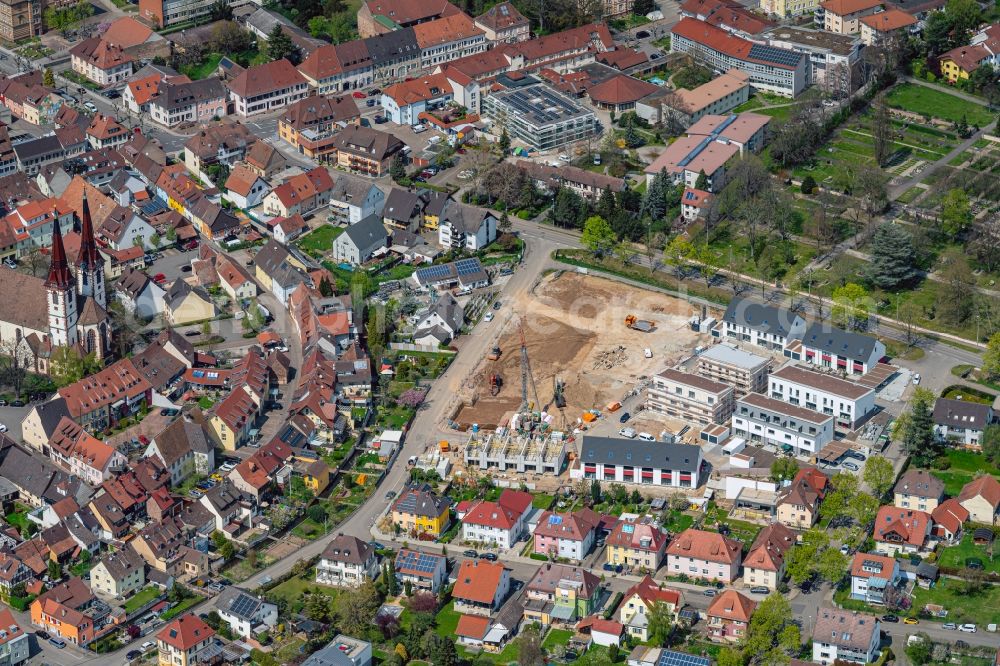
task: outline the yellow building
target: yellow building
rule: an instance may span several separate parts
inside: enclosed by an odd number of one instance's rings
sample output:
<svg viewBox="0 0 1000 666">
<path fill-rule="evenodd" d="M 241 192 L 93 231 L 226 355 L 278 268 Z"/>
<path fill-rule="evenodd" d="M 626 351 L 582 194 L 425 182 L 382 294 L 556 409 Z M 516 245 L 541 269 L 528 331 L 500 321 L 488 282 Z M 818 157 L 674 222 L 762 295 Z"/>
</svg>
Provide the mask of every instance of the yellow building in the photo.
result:
<svg viewBox="0 0 1000 666">
<path fill-rule="evenodd" d="M 954 82 L 961 79 L 968 79 L 972 72 L 991 57 L 989 51 L 982 45 L 957 47 L 941 55 L 939 61 L 942 76 L 950 82 Z"/>
<path fill-rule="evenodd" d="M 436 496 L 428 484 L 408 486 L 395 501 L 392 507 L 392 522 L 403 531 L 414 535 L 427 534 L 438 538 L 447 530 L 450 523 L 450 502 L 447 498 Z"/>
<path fill-rule="evenodd" d="M 209 425 L 213 435 L 218 443 L 226 450 L 233 451 L 245 444 L 250 436 L 250 432 L 254 427 L 259 407 L 250 393 L 245 387 L 237 387 L 223 401 L 216 405 L 209 421 Z"/>
<path fill-rule="evenodd" d="M 303 476 L 304 485 L 317 496 L 327 488 L 330 482 L 330 473 L 329 466 L 320 459 L 309 464 Z"/>
<path fill-rule="evenodd" d="M 183 325 L 213 319 L 216 315 L 216 309 L 208 293 L 202 287 L 193 287 L 182 279 L 176 279 L 165 297 L 165 314 L 168 322 L 173 325 Z"/>
<path fill-rule="evenodd" d="M 683 604 L 682 591 L 664 587 L 657 584 L 648 573 L 641 581 L 625 592 L 619 607 L 619 620 L 625 627 L 628 635 L 639 641 L 645 641 L 649 639 L 648 626 L 648 619 L 655 605 L 662 604 L 670 614 L 673 621 L 677 623 L 679 611 Z"/>
<path fill-rule="evenodd" d="M 763 0 L 760 5 L 760 8 L 769 15 L 783 17 L 798 16 L 807 13 L 813 13 L 820 4 L 820 0 Z"/>
<path fill-rule="evenodd" d="M 192 613 L 187 613 L 168 623 L 157 635 L 158 661 L 160 666 L 191 666 L 201 663 L 208 663 L 209 659 L 202 657 L 201 653 L 208 647 L 213 644 L 214 630 L 203 621 Z"/>
<path fill-rule="evenodd" d="M 607 564 L 620 565 L 643 571 L 655 572 L 659 568 L 664 556 L 668 540 L 667 534 L 663 531 L 648 517 L 629 520 L 619 520 L 606 540 Z"/>
</svg>

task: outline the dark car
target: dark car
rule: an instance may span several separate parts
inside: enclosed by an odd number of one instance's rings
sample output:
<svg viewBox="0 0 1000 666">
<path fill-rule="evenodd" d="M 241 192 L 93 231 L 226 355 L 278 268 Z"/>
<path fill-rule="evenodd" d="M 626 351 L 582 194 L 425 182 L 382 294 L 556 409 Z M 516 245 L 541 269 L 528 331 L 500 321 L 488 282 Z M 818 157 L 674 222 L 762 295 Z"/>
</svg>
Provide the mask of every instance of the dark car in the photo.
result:
<svg viewBox="0 0 1000 666">
<path fill-rule="evenodd" d="M 635 35 L 636 39 L 646 39 L 650 37 L 651 36 L 649 32 L 644 30 L 640 30 L 642 31 L 638 31 Z"/>
<path fill-rule="evenodd" d="M 478 556 L 479 555 L 477 551 L 473 550 L 467 550 L 462 554 L 466 557 L 471 558 L 477 558 Z"/>
<path fill-rule="evenodd" d="M 369 98 L 366 102 L 366 107 L 374 107 L 376 104 L 377 102 L 378 101 L 372 98 Z"/>
<path fill-rule="evenodd" d="M 142 656 L 142 652 L 138 650 L 131 650 L 125 655 L 128 660 L 138 659 Z"/>
<path fill-rule="evenodd" d="M 619 419 L 620 423 L 624 424 L 625 423 L 629 420 L 631 416 L 629 412 L 623 412 L 620 417 Z"/>
<path fill-rule="evenodd" d="M 14 400 L 9 404 L 13 407 L 23 407 L 27 404 L 22 400 Z"/>
<path fill-rule="evenodd" d="M 117 90 L 113 89 L 104 92 L 104 96 L 109 99 L 117 99 L 121 97 L 121 92 Z"/>
<path fill-rule="evenodd" d="M 496 300 L 493 304 L 493 308 L 494 310 L 498 310 L 501 308 L 502 304 L 500 300 Z"/>
<path fill-rule="evenodd" d="M 186 264 L 181 266 L 181 271 L 184 272 L 191 272 L 192 270 L 192 266 L 188 264 Z"/>
<path fill-rule="evenodd" d="M 176 416 L 179 412 L 179 410 L 174 408 L 165 408 L 160 410 L 160 416 Z"/>
<path fill-rule="evenodd" d="M 63 639 L 53 637 L 49 639 L 49 643 L 56 647 L 56 648 L 61 649 L 65 648 L 66 643 Z"/>
<path fill-rule="evenodd" d="M 479 558 L 494 562 L 497 561 L 498 557 L 495 553 L 488 552 L 479 555 Z"/>
<path fill-rule="evenodd" d="M 383 124 L 387 122 L 387 118 L 381 115 L 376 115 L 373 119 L 376 124 Z"/>
<path fill-rule="evenodd" d="M 370 97 L 374 97 L 379 95 L 383 92 L 378 88 L 373 88 L 373 89 L 369 91 L 368 96 Z"/>
<path fill-rule="evenodd" d="M 881 621 L 887 623 L 897 623 L 900 621 L 897 615 L 888 614 L 881 617 Z"/>
<path fill-rule="evenodd" d="M 38 638 L 42 640 L 48 640 L 50 636 L 46 631 L 42 630 L 39 630 L 35 632 L 35 633 Z"/>
<path fill-rule="evenodd" d="M 200 335 L 200 332 L 196 330 L 191 330 L 193 331 L 188 331 L 183 334 L 188 337 L 192 337 Z"/>
</svg>

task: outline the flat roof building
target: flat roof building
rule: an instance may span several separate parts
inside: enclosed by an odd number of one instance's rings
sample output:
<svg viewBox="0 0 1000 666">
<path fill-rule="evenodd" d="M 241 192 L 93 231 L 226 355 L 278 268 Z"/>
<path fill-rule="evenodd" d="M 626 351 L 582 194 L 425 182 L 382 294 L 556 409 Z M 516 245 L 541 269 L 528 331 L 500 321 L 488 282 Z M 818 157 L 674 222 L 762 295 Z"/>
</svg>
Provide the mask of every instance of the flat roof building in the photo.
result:
<svg viewBox="0 0 1000 666">
<path fill-rule="evenodd" d="M 728 421 L 733 411 L 735 395 L 734 390 L 731 386 L 705 377 L 667 368 L 653 377 L 648 389 L 647 408 L 656 413 L 705 425 L 712 423 L 722 424 Z"/>
<path fill-rule="evenodd" d="M 777 400 L 758 393 L 750 393 L 738 400 L 732 418 L 732 435 L 754 442 L 760 442 L 793 451 L 797 454 L 813 455 L 834 439 L 834 417 Z"/>
<path fill-rule="evenodd" d="M 703 377 L 732 386 L 738 397 L 755 392 L 763 392 L 767 388 L 770 360 L 726 344 L 719 344 L 706 349 L 698 358 L 697 373 Z"/>
<path fill-rule="evenodd" d="M 768 394 L 773 398 L 825 414 L 834 416 L 837 426 L 846 430 L 853 430 L 876 411 L 875 390 L 835 376 L 792 364 L 789 364 L 770 374 Z"/>
<path fill-rule="evenodd" d="M 504 127 L 513 140 L 518 140 L 537 150 L 551 150 L 573 142 L 585 139 L 593 135 L 596 128 L 596 117 L 593 112 L 584 108 L 567 96 L 556 91 L 547 85 L 541 83 L 521 88 L 497 93 L 486 97 L 484 114 L 492 123 L 493 132 L 499 135 Z"/>
<path fill-rule="evenodd" d="M 804 54 L 809 62 L 807 83 L 817 85 L 830 92 L 845 94 L 855 90 L 856 69 L 864 42 L 857 36 L 789 26 L 780 26 L 762 35 L 770 46 L 785 49 Z"/>
</svg>

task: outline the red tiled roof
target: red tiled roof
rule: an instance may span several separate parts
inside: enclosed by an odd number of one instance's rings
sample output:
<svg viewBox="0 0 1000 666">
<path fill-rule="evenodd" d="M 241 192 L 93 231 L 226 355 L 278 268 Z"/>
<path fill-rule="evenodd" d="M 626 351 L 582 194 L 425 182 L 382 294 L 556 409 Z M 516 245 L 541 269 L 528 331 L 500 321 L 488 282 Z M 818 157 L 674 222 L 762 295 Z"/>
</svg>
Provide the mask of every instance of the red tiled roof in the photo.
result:
<svg viewBox="0 0 1000 666">
<path fill-rule="evenodd" d="M 488 617 L 468 615 L 462 614 L 460 617 L 455 630 L 455 636 L 464 637 L 480 640 L 485 637 L 490 625 L 490 620 Z"/>
<path fill-rule="evenodd" d="M 449 16 L 418 24 L 413 27 L 416 41 L 421 48 L 428 48 L 456 41 L 468 39 L 484 34 L 483 30 L 474 25 L 473 21 L 464 13 L 459 12 Z"/>
<path fill-rule="evenodd" d="M 618 105 L 635 102 L 659 90 L 658 86 L 621 73 L 589 89 L 588 93 L 591 99 L 599 103 Z"/>
<path fill-rule="evenodd" d="M 214 630 L 203 621 L 192 613 L 187 613 L 167 624 L 157 635 L 157 639 L 181 651 L 187 651 L 215 635 Z"/>
<path fill-rule="evenodd" d="M 935 524 L 940 525 L 953 535 L 958 534 L 961 530 L 963 523 L 969 519 L 970 513 L 966 508 L 962 506 L 956 498 L 951 498 L 938 505 L 932 512 L 932 517 Z"/>
<path fill-rule="evenodd" d="M 451 93 L 451 88 L 449 84 L 447 75 L 443 73 L 438 73 L 387 86 L 382 93 L 392 98 L 399 106 L 403 106 L 437 98 L 443 95 Z"/>
<path fill-rule="evenodd" d="M 128 82 L 128 86 L 136 103 L 141 106 L 147 104 L 150 100 L 158 91 L 161 75 L 157 74 L 152 75 Z"/>
<path fill-rule="evenodd" d="M 994 477 L 988 474 L 985 474 L 965 485 L 957 498 L 962 502 L 977 496 L 981 496 L 995 509 L 1000 503 L 1000 482 Z"/>
<path fill-rule="evenodd" d="M 895 566 L 895 558 L 872 553 L 867 553 L 859 552 L 854 555 L 851 566 L 851 574 L 853 577 L 872 578 L 877 578 L 886 580 L 890 580 Z M 865 571 L 865 562 L 877 564 L 881 564 L 881 572 Z"/>
<path fill-rule="evenodd" d="M 634 596 L 638 595 L 648 607 L 659 601 L 660 602 L 677 607 L 681 606 L 682 594 L 680 591 L 660 586 L 648 573 L 639 583 L 627 590 L 623 598 L 623 602 Z"/>
<path fill-rule="evenodd" d="M 874 30 L 881 32 L 888 32 L 912 25 L 917 23 L 917 19 L 907 12 L 894 8 L 890 8 L 885 11 L 861 18 L 861 22 Z"/>
<path fill-rule="evenodd" d="M 302 84 L 306 82 L 303 77 L 287 59 L 280 59 L 263 64 L 251 67 L 240 73 L 234 80 L 229 83 L 229 89 L 238 96 L 245 98 L 261 95 Z"/>
<path fill-rule="evenodd" d="M 932 520 L 930 515 L 922 511 L 904 509 L 893 506 L 884 506 L 879 509 L 876 519 L 874 531 L 874 537 L 876 541 L 887 542 L 886 536 L 893 534 L 898 535 L 904 543 L 918 547 L 922 546 L 926 539 Z"/>
<path fill-rule="evenodd" d="M 458 572 L 452 594 L 453 598 L 461 600 L 466 600 L 484 604 L 492 604 L 496 597 L 497 591 L 503 576 L 505 568 L 502 563 L 483 560 L 463 560 Z"/>
<path fill-rule="evenodd" d="M 739 541 L 715 533 L 690 528 L 679 534 L 668 546 L 666 554 L 713 562 L 720 562 L 730 564 L 740 562 L 742 547 Z"/>
<path fill-rule="evenodd" d="M 725 591 L 714 599 L 707 611 L 709 617 L 718 617 L 727 620 L 748 623 L 750 620 L 757 605 L 754 601 L 734 590 L 730 589 Z"/>
<path fill-rule="evenodd" d="M 750 51 L 754 43 L 732 34 L 714 25 L 689 17 L 685 17 L 672 28 L 672 33 L 706 47 L 734 58 L 748 62 L 755 62 L 771 66 L 794 70 L 797 65 L 786 62 L 768 61 L 750 57 Z"/>
<path fill-rule="evenodd" d="M 70 50 L 70 54 L 101 70 L 106 70 L 132 62 L 133 58 L 125 53 L 120 46 L 109 43 L 100 38 L 94 37 L 79 43 Z"/>
<path fill-rule="evenodd" d="M 884 2 L 881 0 L 828 0 L 819 5 L 826 11 L 841 16 L 847 15 L 881 6 Z"/>
<path fill-rule="evenodd" d="M 139 45 L 147 41 L 154 34 L 151 29 L 133 18 L 126 16 L 113 22 L 103 34 L 102 38 L 109 43 L 117 45 L 124 49 Z"/>
<path fill-rule="evenodd" d="M 59 389 L 60 396 L 65 399 L 68 411 L 75 419 L 96 410 L 110 405 L 127 397 L 135 399 L 153 388 L 142 374 L 135 367 L 131 359 L 122 359 L 92 375 Z"/>
</svg>

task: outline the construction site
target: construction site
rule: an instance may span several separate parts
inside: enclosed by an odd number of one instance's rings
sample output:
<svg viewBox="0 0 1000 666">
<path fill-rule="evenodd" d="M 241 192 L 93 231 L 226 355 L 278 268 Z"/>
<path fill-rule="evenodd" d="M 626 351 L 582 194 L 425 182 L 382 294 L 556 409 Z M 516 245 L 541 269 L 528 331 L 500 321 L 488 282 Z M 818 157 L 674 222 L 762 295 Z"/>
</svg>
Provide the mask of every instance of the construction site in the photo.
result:
<svg viewBox="0 0 1000 666">
<path fill-rule="evenodd" d="M 513 440 L 522 437 L 540 437 L 545 441 L 552 431 L 571 433 L 608 411 L 608 406 L 622 400 L 649 376 L 691 354 L 696 345 L 708 341 L 708 335 L 691 329 L 690 318 L 702 311 L 686 301 L 598 277 L 569 271 L 547 273 L 534 287 L 508 303 L 510 311 L 505 320 L 497 319 L 497 343 L 464 382 L 450 425 L 459 430 L 494 431 L 499 428 Z M 481 455 L 477 447 L 474 453 L 466 452 L 466 459 Z"/>
</svg>

